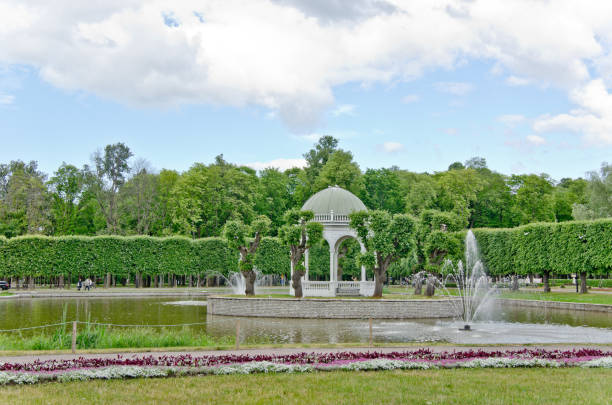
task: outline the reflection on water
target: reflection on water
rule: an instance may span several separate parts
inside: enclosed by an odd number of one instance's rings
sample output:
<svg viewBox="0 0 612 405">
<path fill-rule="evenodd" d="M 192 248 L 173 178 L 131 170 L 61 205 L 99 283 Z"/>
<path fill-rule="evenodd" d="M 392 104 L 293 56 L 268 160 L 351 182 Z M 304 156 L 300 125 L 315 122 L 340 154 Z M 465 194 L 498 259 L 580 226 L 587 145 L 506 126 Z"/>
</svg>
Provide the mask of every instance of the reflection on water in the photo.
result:
<svg viewBox="0 0 612 405">
<path fill-rule="evenodd" d="M 215 336 L 234 335 L 236 322 L 240 319 L 241 339 L 253 342 L 288 343 L 320 343 L 367 342 L 369 337 L 368 320 L 240 318 L 220 316 L 206 317 L 205 299 L 191 298 L 188 302 L 181 298 L 150 298 L 146 297 L 124 298 L 69 298 L 8 300 L 0 302 L 0 329 L 33 326 L 61 321 L 63 309 L 67 310 L 67 321 L 76 319 L 119 324 L 175 324 L 201 322 L 206 324 L 192 327 Z M 489 313 L 483 321 L 474 323 L 472 332 L 459 331 L 462 323 L 446 320 L 427 319 L 419 320 L 373 320 L 374 340 L 378 342 L 425 342 L 442 341 L 457 343 L 612 343 L 612 313 L 533 308 L 498 308 Z"/>
</svg>

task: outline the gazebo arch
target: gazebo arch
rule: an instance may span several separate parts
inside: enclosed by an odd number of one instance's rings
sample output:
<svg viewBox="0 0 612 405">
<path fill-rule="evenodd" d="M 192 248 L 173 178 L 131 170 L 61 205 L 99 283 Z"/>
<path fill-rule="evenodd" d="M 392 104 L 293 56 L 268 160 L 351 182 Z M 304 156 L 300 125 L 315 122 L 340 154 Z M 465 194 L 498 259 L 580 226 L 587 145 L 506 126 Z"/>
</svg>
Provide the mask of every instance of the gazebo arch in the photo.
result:
<svg viewBox="0 0 612 405">
<path fill-rule="evenodd" d="M 354 231 L 349 225 L 349 214 L 358 211 L 366 211 L 366 207 L 360 199 L 349 191 L 337 186 L 331 186 L 310 197 L 303 206 L 301 210 L 308 210 L 314 212 L 314 221 L 321 223 L 323 227 L 323 237 L 328 243 L 330 251 L 330 281 L 309 281 L 308 277 L 309 263 L 309 251 L 305 252 L 305 261 L 306 273 L 302 282 L 304 296 L 364 295 L 369 296 L 373 295 L 374 281 L 366 281 L 366 272 L 364 267 L 361 268 L 361 280 L 357 282 L 338 280 L 338 250 L 342 242 L 349 238 L 355 238 L 360 244 L 362 253 L 366 250 Z"/>
</svg>

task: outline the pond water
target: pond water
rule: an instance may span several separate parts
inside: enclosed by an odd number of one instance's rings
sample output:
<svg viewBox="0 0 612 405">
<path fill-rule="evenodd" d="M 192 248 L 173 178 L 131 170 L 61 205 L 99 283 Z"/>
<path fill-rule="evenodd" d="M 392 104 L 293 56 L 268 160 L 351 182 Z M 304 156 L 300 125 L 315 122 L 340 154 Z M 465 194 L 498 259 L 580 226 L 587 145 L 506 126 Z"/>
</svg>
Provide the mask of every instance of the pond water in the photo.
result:
<svg viewBox="0 0 612 405">
<path fill-rule="evenodd" d="M 67 321 L 75 320 L 128 325 L 202 323 L 189 327 L 217 336 L 234 335 L 236 322 L 240 320 L 241 339 L 251 342 L 274 343 L 318 343 L 367 342 L 369 337 L 368 320 L 277 319 L 267 318 L 244 318 L 217 316 L 207 318 L 204 298 L 165 297 L 161 298 L 136 297 L 132 298 L 56 298 L 14 299 L 0 301 L 0 329 L 20 328 L 60 322 L 65 311 Z M 418 320 L 373 320 L 373 339 L 378 342 L 431 342 L 438 341 L 456 343 L 612 343 L 612 314 L 608 313 L 530 308 L 503 308 L 497 307 L 488 315 L 488 319 L 474 324 L 471 332 L 458 331 L 462 324 L 451 320 L 428 319 Z M 41 329 L 20 332 L 24 334 L 40 333 Z"/>
</svg>

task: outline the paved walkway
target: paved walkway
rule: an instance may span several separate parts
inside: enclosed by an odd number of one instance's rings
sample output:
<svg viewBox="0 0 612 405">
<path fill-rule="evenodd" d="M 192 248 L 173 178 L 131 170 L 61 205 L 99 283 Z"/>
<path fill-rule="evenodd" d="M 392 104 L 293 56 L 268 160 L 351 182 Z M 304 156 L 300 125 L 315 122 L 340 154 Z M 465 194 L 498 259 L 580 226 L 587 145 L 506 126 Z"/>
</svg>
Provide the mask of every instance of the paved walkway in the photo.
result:
<svg viewBox="0 0 612 405">
<path fill-rule="evenodd" d="M 553 345 L 534 345 L 530 346 L 514 345 L 484 346 L 469 346 L 449 345 L 419 346 L 367 347 L 325 348 L 272 348 L 229 350 L 176 351 L 150 352 L 93 353 L 73 354 L 49 354 L 0 357 L 0 363 L 27 363 L 36 360 L 66 360 L 80 358 L 113 358 L 120 356 L 128 358 L 150 356 L 155 357 L 189 355 L 196 356 L 246 354 L 256 355 L 260 354 L 269 355 L 276 355 L 302 353 L 318 353 L 355 352 L 365 352 L 372 351 L 379 352 L 414 351 L 422 348 L 426 348 L 434 352 L 476 350 L 491 351 L 515 350 L 523 348 L 554 350 L 568 350 L 582 348 L 591 348 L 612 351 L 612 344 L 604 345 L 594 345 L 590 344 L 580 345 L 570 345 L 557 344 Z"/>
</svg>

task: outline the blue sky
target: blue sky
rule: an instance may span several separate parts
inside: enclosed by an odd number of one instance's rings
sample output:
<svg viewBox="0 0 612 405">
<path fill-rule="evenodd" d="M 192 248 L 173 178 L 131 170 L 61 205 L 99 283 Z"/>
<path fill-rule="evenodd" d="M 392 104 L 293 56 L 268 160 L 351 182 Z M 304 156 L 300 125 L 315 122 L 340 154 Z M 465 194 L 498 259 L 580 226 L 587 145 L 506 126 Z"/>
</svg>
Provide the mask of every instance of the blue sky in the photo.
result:
<svg viewBox="0 0 612 405">
<path fill-rule="evenodd" d="M 592 30 L 574 50 L 538 61 L 538 46 L 542 52 L 553 50 L 557 43 L 542 45 L 510 29 L 499 34 L 523 39 L 528 52 L 485 41 L 479 29 L 462 21 L 433 47 L 409 51 L 413 39 L 399 40 L 404 46 L 381 51 L 380 46 L 360 45 L 347 58 L 337 59 L 321 40 L 313 45 L 281 22 L 293 18 L 318 35 L 359 35 L 346 26 L 345 18 L 352 18 L 357 26 L 382 35 L 384 28 L 369 28 L 381 18 L 390 18 L 385 27 L 402 18 L 363 0 L 363 7 L 352 14 L 325 6 L 314 10 L 297 1 L 264 2 L 243 16 L 239 8 L 214 4 L 193 22 L 187 8 L 173 12 L 172 24 L 167 24 L 169 3 L 160 2 L 159 8 L 144 6 L 134 12 L 118 8 L 82 10 L 82 14 L 57 8 L 44 33 L 78 28 L 80 41 L 64 39 L 59 33 L 52 47 L 62 58 L 44 51 L 47 38 L 27 24 L 0 34 L 0 163 L 15 159 L 38 160 L 41 169 L 50 174 L 64 161 L 80 166 L 89 162 L 91 153 L 109 143 L 123 142 L 155 168 L 187 169 L 195 162 L 210 162 L 221 152 L 228 161 L 258 167 L 295 165 L 321 134 L 330 134 L 340 139 L 340 146 L 353 152 L 362 169 L 394 166 L 418 172 L 445 170 L 451 162 L 481 156 L 486 158 L 490 168 L 505 173 L 549 173 L 553 178 L 578 177 L 612 159 L 612 96 L 608 93 L 610 73 L 605 68 L 610 54 L 603 30 L 594 17 L 575 18 L 578 28 Z M 306 50 L 312 45 L 317 53 L 287 49 L 279 54 L 277 45 L 264 43 L 254 57 L 245 38 L 229 24 L 238 19 L 258 33 L 269 28 L 252 15 L 260 9 L 280 14 L 277 30 L 284 31 Z M 115 59 L 126 35 L 142 38 L 142 23 L 153 39 L 151 52 L 141 43 L 142 56 L 126 45 L 130 55 Z M 210 28 L 230 45 L 220 50 L 184 40 L 189 35 L 207 33 Z M 493 23 L 483 10 L 469 9 L 481 26 L 483 21 Z M 216 16 L 228 19 L 221 27 L 200 27 Z M 450 1 L 444 15 L 427 18 L 455 18 L 450 5 L 473 6 Z M 13 21 L 27 20 L 29 15 L 15 5 Z M 458 29 L 470 34 L 462 46 Z M 560 50 L 573 48 L 560 38 Z M 589 54 L 594 37 L 600 46 Z M 484 50 L 494 47 L 498 50 L 488 55 Z M 32 13 L 41 5 L 32 1 Z M 232 42 L 233 35 L 238 35 L 240 42 Z"/>
</svg>

